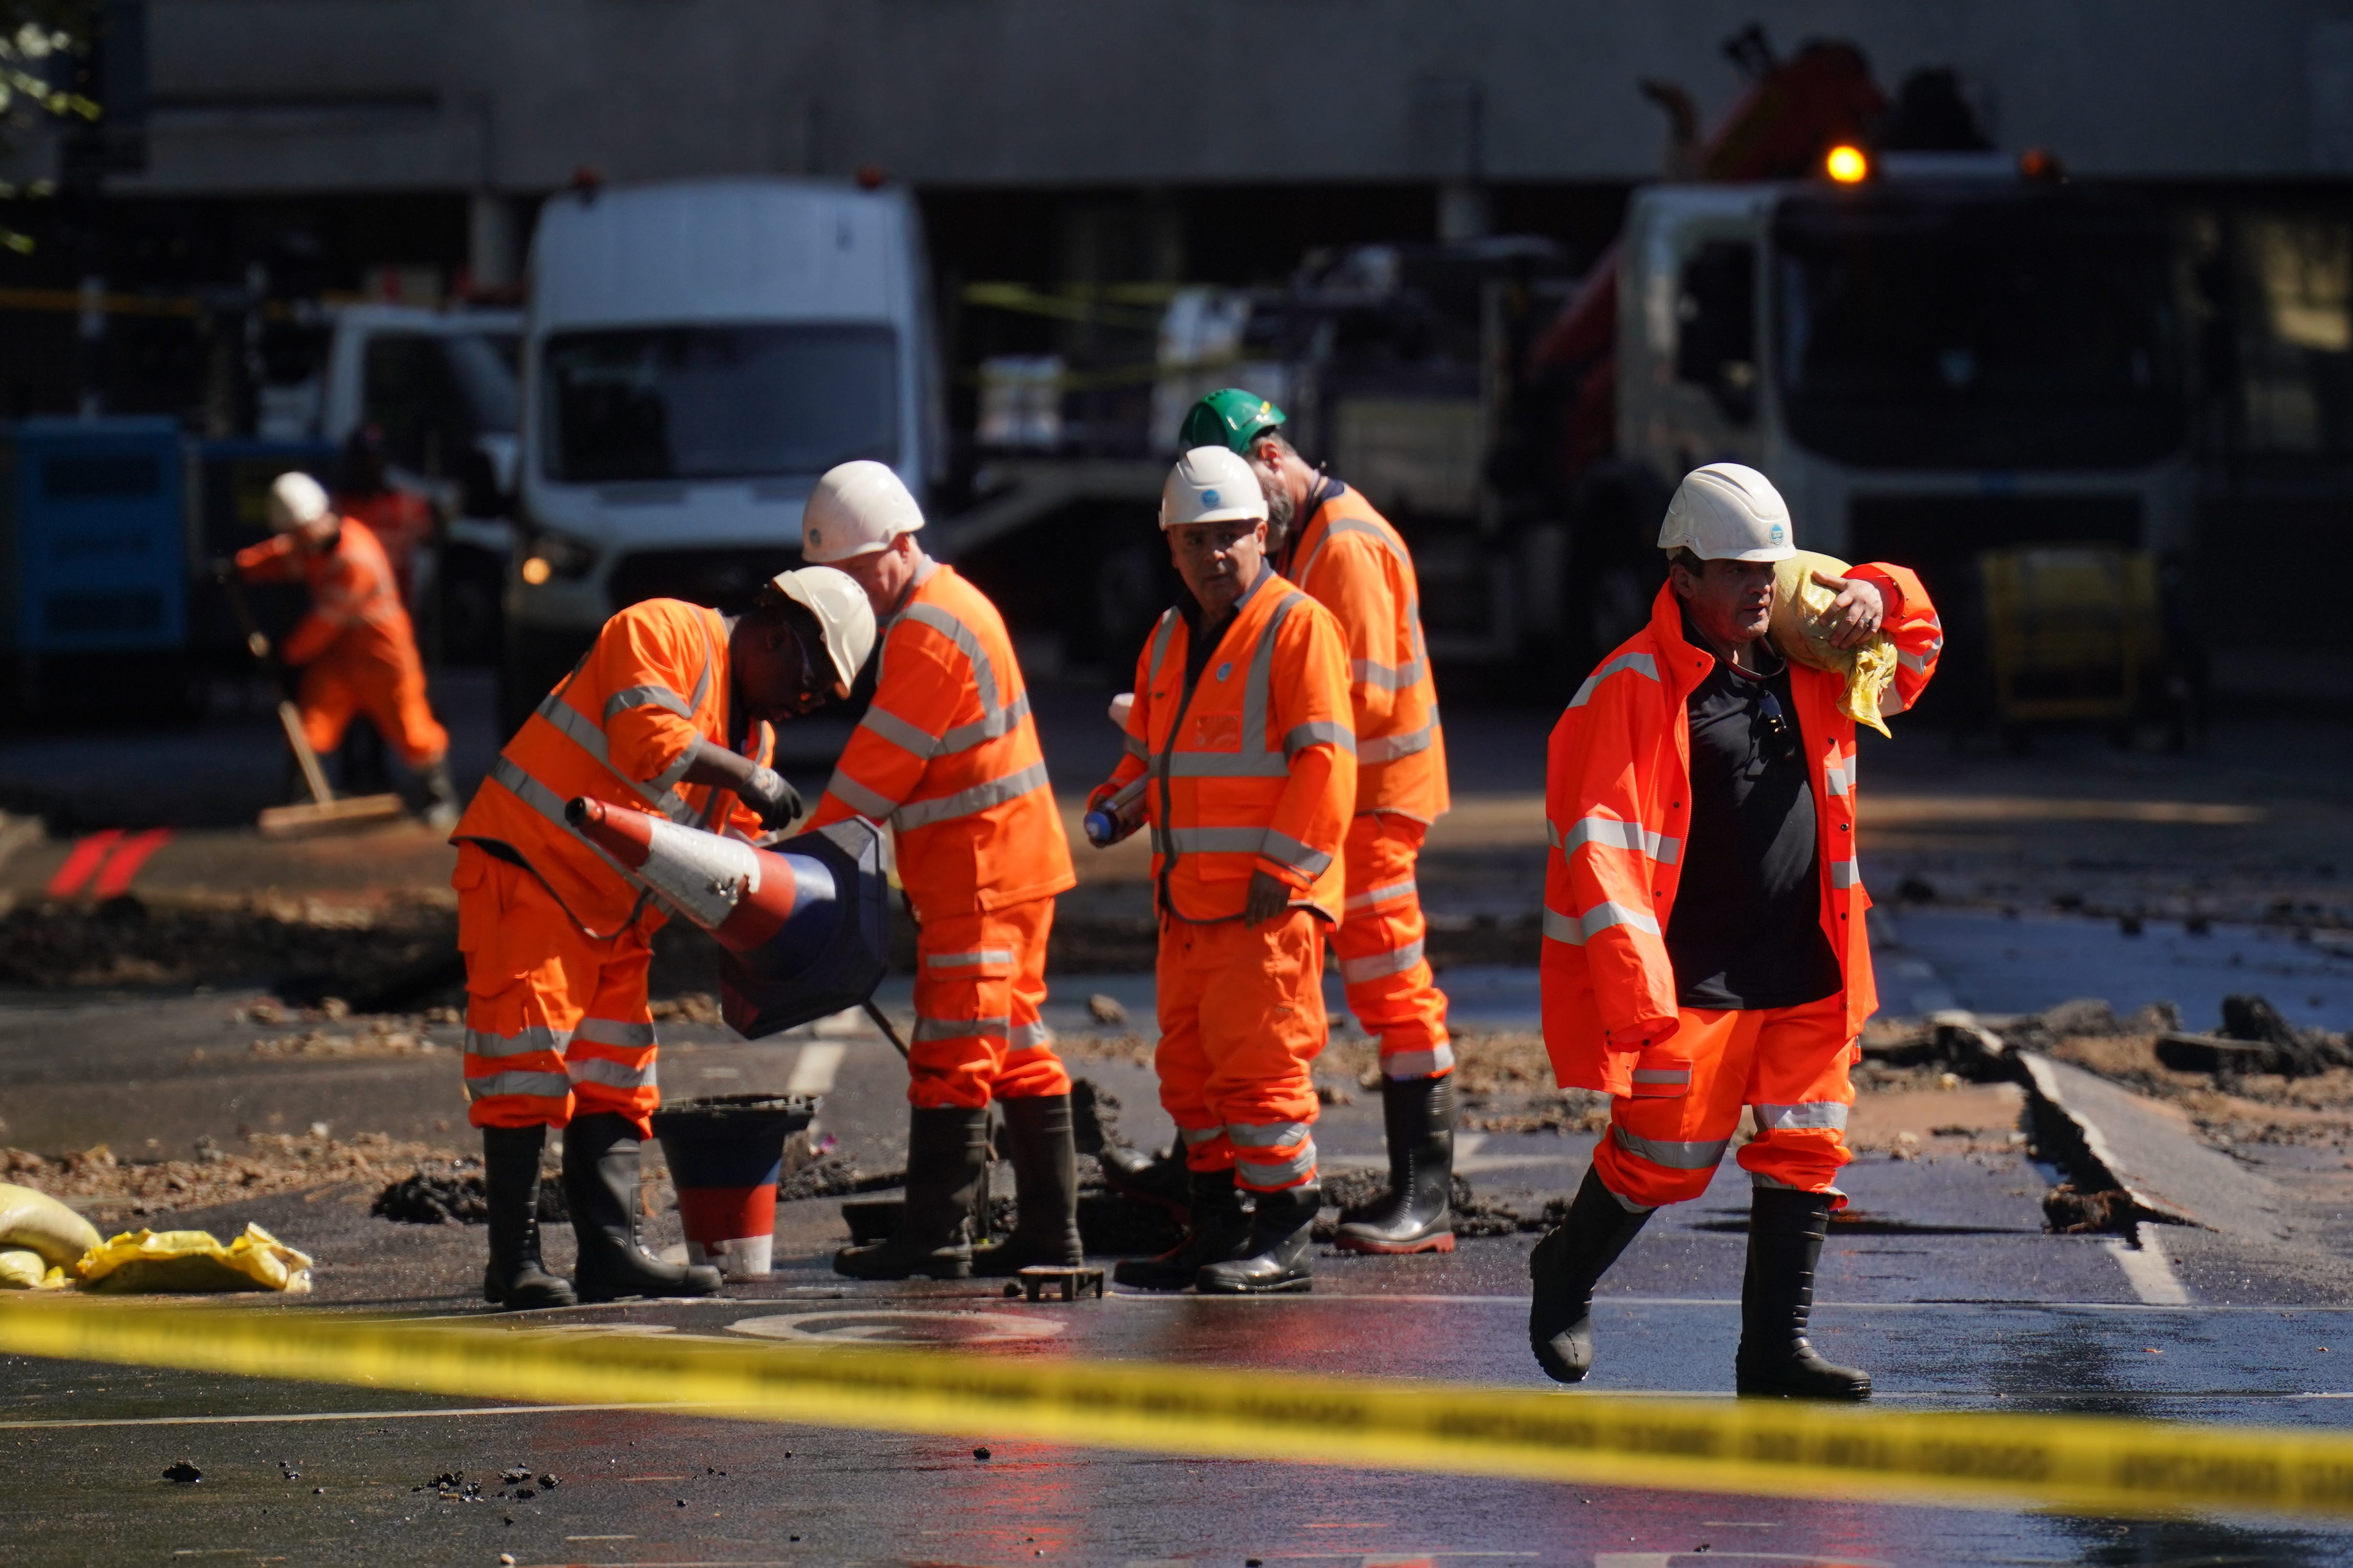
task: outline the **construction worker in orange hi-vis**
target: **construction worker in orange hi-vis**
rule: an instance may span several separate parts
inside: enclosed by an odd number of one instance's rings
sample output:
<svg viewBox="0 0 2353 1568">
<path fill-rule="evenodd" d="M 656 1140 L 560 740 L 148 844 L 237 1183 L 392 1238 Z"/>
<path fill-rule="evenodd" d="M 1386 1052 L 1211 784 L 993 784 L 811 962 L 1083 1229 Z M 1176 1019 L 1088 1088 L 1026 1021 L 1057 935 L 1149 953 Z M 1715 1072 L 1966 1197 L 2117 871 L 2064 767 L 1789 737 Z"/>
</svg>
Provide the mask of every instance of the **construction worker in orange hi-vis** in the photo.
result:
<svg viewBox="0 0 2353 1568">
<path fill-rule="evenodd" d="M 1118 1265 L 1118 1281 L 1148 1289 L 1241 1294 L 1311 1289 L 1311 1228 L 1322 1199 L 1312 1127 L 1318 1110 L 1310 1071 L 1327 1037 L 1321 983 L 1325 934 L 1343 919 L 1343 850 L 1358 784 L 1345 642 L 1332 615 L 1267 563 L 1267 500 L 1246 460 L 1220 444 L 1187 451 L 1165 482 L 1159 518 L 1185 590 L 1142 650 L 1126 724 L 1128 754 L 1090 798 L 1089 837 L 1103 844 L 1148 821 L 1159 928 L 1156 1067 L 1163 1103 L 1180 1132 L 1190 1173 L 1187 1236 L 1168 1254 Z"/>
<path fill-rule="evenodd" d="M 818 827 L 855 815 L 892 826 L 897 871 L 918 926 L 906 1200 L 898 1231 L 884 1242 L 841 1250 L 834 1267 L 849 1277 L 881 1279 L 1009 1275 L 1025 1266 L 1082 1263 L 1070 1080 L 1039 1014 L 1055 896 L 1075 884 L 1071 860 L 1010 638 L 995 605 L 957 572 L 927 557 L 916 537 L 924 521 L 917 501 L 886 465 L 862 460 L 840 465 L 821 477 L 803 514 L 804 557 L 838 567 L 862 585 L 883 628 L 874 695 L 810 821 Z M 1017 1186 L 1018 1225 L 1006 1241 L 988 1245 L 965 1230 L 986 1174 L 991 1102 L 1001 1104 Z"/>
<path fill-rule="evenodd" d="M 311 751 L 324 756 L 337 751 L 354 716 L 365 715 L 420 780 L 427 819 L 445 829 L 456 817 L 457 799 L 447 765 L 448 734 L 430 710 L 414 631 L 384 550 L 366 525 L 335 511 L 322 486 L 302 472 L 288 472 L 273 482 L 266 507 L 274 537 L 237 552 L 234 565 L 248 581 L 304 581 L 311 595 L 311 607 L 279 648 L 282 661 L 301 670 L 295 700 Z"/>
<path fill-rule="evenodd" d="M 1229 387 L 1199 400 L 1187 416 L 1180 446 L 1224 445 L 1249 459 L 1269 500 L 1269 557 L 1277 571 L 1333 613 L 1346 645 L 1357 762 L 1356 791 L 1344 853 L 1346 894 L 1342 920 L 1332 939 L 1350 1010 L 1377 1041 L 1391 1185 L 1384 1203 L 1337 1227 L 1336 1245 L 1359 1253 L 1393 1254 L 1453 1250 L 1450 1193 L 1455 1117 L 1446 1004 L 1424 952 L 1426 926 L 1415 875 L 1425 832 L 1449 806 L 1447 768 L 1434 683 L 1419 619 L 1416 570 L 1402 537 L 1358 492 L 1305 462 L 1282 434 L 1283 411 L 1252 393 Z"/>
<path fill-rule="evenodd" d="M 568 825 L 565 805 L 581 796 L 747 837 L 786 826 L 802 813 L 798 795 L 768 764 L 773 724 L 846 695 L 873 646 L 873 619 L 863 593 L 839 573 L 811 567 L 775 577 L 740 616 L 668 598 L 639 602 L 608 619 L 589 651 L 511 739 L 458 826 L 459 943 L 467 966 L 468 1010 L 464 1073 L 471 1122 L 482 1130 L 491 1225 L 485 1298 L 515 1310 L 647 1295 L 709 1295 L 721 1285 L 715 1268 L 663 1263 L 639 1242 L 639 1148 L 659 1101 L 648 983 L 651 935 L 665 920 L 646 886 Z M 579 1250 L 570 1286 L 543 1267 L 534 1216 L 547 1128 L 562 1129 L 562 1180 Z"/>
<path fill-rule="evenodd" d="M 1540 1365 L 1557 1381 L 1581 1380 L 1592 1363 L 1591 1294 L 1598 1280 L 1659 1206 L 1700 1196 L 1747 1111 L 1757 1131 L 1736 1155 L 1754 1184 L 1736 1384 L 1740 1394 L 1830 1399 L 1867 1398 L 1869 1374 L 1824 1361 L 1806 1341 L 1814 1276 L 1848 1152 L 1844 1139 L 1860 1028 L 1876 1007 L 1855 841 L 1856 722 L 1841 710 L 1845 678 L 1783 657 L 1767 636 L 1795 531 L 1784 500 L 1759 472 L 1720 462 L 1687 474 L 1668 509 L 1658 542 L 1672 563 L 1648 626 L 1604 658 L 1572 700 L 1550 739 L 1546 794 L 1549 838 L 1541 974 L 1545 1039 L 1559 1083 L 1610 1095 L 1610 1125 L 1565 1220 L 1534 1249 L 1530 1342 Z M 1943 642 L 1936 609 L 1912 571 L 1877 563 L 1810 575 L 1829 601 L 1816 623 L 1833 647 L 1851 649 L 1883 637 L 1897 657 L 1882 712 L 1914 704 L 1933 673 Z"/>
<path fill-rule="evenodd" d="M 377 425 L 366 424 L 356 428 L 343 445 L 332 503 L 343 514 L 365 523 L 382 544 L 392 567 L 403 602 L 414 605 L 417 552 L 432 538 L 436 521 L 431 504 L 423 495 L 390 483 L 383 431 Z"/>
</svg>

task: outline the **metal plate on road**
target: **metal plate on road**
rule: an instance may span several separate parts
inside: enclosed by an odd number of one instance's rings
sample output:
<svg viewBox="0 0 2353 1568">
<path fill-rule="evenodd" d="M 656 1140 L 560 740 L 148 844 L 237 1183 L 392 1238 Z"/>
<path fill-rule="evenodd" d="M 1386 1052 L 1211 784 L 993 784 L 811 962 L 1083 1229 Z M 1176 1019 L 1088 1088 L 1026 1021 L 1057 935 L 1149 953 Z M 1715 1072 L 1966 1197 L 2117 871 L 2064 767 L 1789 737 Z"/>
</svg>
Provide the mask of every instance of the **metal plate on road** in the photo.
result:
<svg viewBox="0 0 2353 1568">
<path fill-rule="evenodd" d="M 1053 1320 L 1003 1313 L 935 1310 L 851 1309 L 754 1317 L 729 1324 L 731 1333 L 797 1342 L 964 1345 L 1048 1339 L 1061 1333 L 1065 1324 Z"/>
</svg>

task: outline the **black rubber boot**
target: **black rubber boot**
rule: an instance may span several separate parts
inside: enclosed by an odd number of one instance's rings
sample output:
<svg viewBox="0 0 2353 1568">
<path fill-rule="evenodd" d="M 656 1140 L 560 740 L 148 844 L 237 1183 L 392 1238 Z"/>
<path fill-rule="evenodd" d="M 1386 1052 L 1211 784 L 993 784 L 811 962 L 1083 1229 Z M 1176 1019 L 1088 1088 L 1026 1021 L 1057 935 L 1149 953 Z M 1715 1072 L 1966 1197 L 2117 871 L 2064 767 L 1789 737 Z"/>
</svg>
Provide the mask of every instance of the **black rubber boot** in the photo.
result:
<svg viewBox="0 0 2353 1568">
<path fill-rule="evenodd" d="M 1191 1183 L 1181 1142 L 1155 1153 L 1107 1142 L 1095 1157 L 1105 1185 L 1124 1197 L 1165 1208 L 1183 1223 L 1188 1223 Z"/>
<path fill-rule="evenodd" d="M 1338 1226 L 1335 1245 L 1347 1251 L 1368 1254 L 1451 1252 L 1456 1247 L 1450 1210 L 1454 1110 L 1451 1076 L 1383 1080 L 1384 1115 L 1392 1176 L 1389 1198 L 1377 1213 Z"/>
<path fill-rule="evenodd" d="M 1232 1261 L 1209 1264 L 1201 1268 L 1195 1282 L 1201 1294 L 1250 1294 L 1312 1290 L 1313 1226 L 1323 1199 L 1320 1184 L 1312 1181 L 1303 1185 L 1255 1195 L 1255 1212 L 1247 1254 Z"/>
<path fill-rule="evenodd" d="M 962 1279 L 973 1273 L 973 1250 L 969 1237 L 977 1193 L 987 1173 L 989 1110 L 953 1107 L 912 1109 L 904 1206 L 898 1230 L 888 1241 L 841 1249 L 833 1259 L 838 1274 L 871 1280 L 898 1280 L 921 1276 L 935 1279 Z"/>
<path fill-rule="evenodd" d="M 637 1229 L 641 1205 L 640 1140 L 636 1125 L 617 1112 L 596 1112 L 575 1116 L 564 1133 L 563 1178 L 579 1251 L 574 1287 L 580 1302 L 596 1303 L 634 1297 L 702 1297 L 718 1293 L 723 1281 L 719 1270 L 706 1265 L 670 1265 L 646 1252 Z"/>
<path fill-rule="evenodd" d="M 488 1197 L 490 1257 L 483 1281 L 484 1300 L 512 1310 L 572 1306 L 576 1299 L 571 1285 L 546 1270 L 542 1258 L 537 1211 L 546 1127 L 537 1124 L 527 1128 L 483 1128 L 484 1179 Z"/>
<path fill-rule="evenodd" d="M 1000 1100 L 1016 1181 L 1017 1225 L 1008 1238 L 972 1248 L 972 1274 L 1000 1279 L 1032 1265 L 1076 1266 L 1083 1262 L 1083 1247 L 1077 1223 L 1076 1153 L 1070 1095 Z"/>
<path fill-rule="evenodd" d="M 1866 1371 L 1831 1364 L 1814 1351 L 1806 1337 L 1813 1293 L 1813 1280 L 1834 1200 L 1829 1195 L 1761 1185 L 1754 1190 L 1742 1307 L 1743 1331 L 1736 1363 L 1736 1384 L 1738 1394 L 1856 1402 L 1869 1398 L 1873 1385 Z"/>
<path fill-rule="evenodd" d="M 1593 1289 L 1656 1210 L 1629 1210 L 1601 1182 L 1596 1170 L 1589 1166 L 1564 1222 L 1541 1238 L 1529 1258 L 1534 1291 L 1528 1324 L 1531 1347 L 1542 1369 L 1554 1380 L 1565 1383 L 1579 1382 L 1588 1374 L 1593 1358 L 1590 1310 Z"/>
<path fill-rule="evenodd" d="M 1252 1220 L 1229 1170 L 1190 1173 L 1188 1200 L 1190 1219 L 1186 1238 L 1177 1247 L 1155 1258 L 1124 1259 L 1116 1264 L 1112 1277 L 1116 1283 L 1146 1289 L 1178 1291 L 1195 1284 L 1203 1267 L 1249 1256 Z"/>
</svg>

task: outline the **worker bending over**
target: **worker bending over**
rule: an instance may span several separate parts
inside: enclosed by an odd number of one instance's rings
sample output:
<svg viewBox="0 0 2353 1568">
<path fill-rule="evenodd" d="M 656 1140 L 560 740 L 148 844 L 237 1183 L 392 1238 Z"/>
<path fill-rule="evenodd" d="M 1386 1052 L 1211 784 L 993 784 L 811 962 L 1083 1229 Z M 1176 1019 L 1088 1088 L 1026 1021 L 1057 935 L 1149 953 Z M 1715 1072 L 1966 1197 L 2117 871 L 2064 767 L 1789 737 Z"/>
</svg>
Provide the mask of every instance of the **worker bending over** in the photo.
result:
<svg viewBox="0 0 2353 1568">
<path fill-rule="evenodd" d="M 1268 502 L 1247 462 L 1222 444 L 1187 451 L 1164 485 L 1160 517 L 1185 593 L 1161 618 L 1138 662 L 1125 756 L 1089 807 L 1150 822 L 1159 942 L 1155 975 L 1160 1037 L 1155 1057 L 1162 1102 L 1181 1133 L 1190 1173 L 1187 1238 L 1163 1257 L 1120 1263 L 1115 1279 L 1148 1289 L 1246 1294 L 1311 1288 L 1310 1233 L 1322 1196 L 1311 1130 L 1318 1110 L 1310 1071 L 1327 1034 L 1321 984 L 1325 930 L 1342 919 L 1342 852 L 1357 784 L 1345 645 L 1331 613 L 1275 573 L 1266 561 Z"/>
<path fill-rule="evenodd" d="M 1672 564 L 1648 626 L 1605 658 L 1576 694 L 1550 738 L 1547 774 L 1548 858 L 1541 963 L 1545 1037 L 1559 1084 L 1611 1095 L 1610 1124 L 1565 1221 L 1534 1249 L 1530 1342 L 1546 1373 L 1564 1383 L 1584 1378 L 1593 1359 L 1589 1310 L 1594 1286 L 1657 1207 L 1701 1195 L 1747 1108 L 1757 1130 L 1737 1156 L 1754 1183 L 1736 1386 L 1741 1394 L 1841 1399 L 1868 1397 L 1869 1374 L 1825 1362 L 1805 1339 L 1816 1266 L 1839 1191 L 1858 1033 L 1876 1005 L 1855 844 L 1855 724 L 1840 710 L 1842 678 L 1783 660 L 1767 636 L 1776 593 L 1775 563 L 1794 555 L 1788 506 L 1761 473 L 1722 462 L 1689 473 L 1670 505 L 1659 540 Z M 1942 644 L 1938 620 L 1917 576 L 1904 568 L 1874 563 L 1816 581 L 1836 591 L 1831 641 L 1850 648 L 1883 631 L 1901 657 L 1888 712 L 1912 705 L 1931 676 Z"/>
<path fill-rule="evenodd" d="M 1447 1005 L 1424 952 L 1426 928 L 1415 878 L 1418 857 L 1428 827 L 1449 805 L 1447 770 L 1432 678 L 1419 615 L 1417 578 L 1409 552 L 1398 533 L 1357 491 L 1307 465 L 1282 433 L 1284 413 L 1250 392 L 1226 388 L 1195 404 L 1184 425 L 1180 446 L 1223 445 L 1248 458 L 1269 500 L 1269 554 L 1277 571 L 1333 613 L 1346 646 L 1357 764 L 1355 803 L 1345 843 L 1345 901 L 1333 941 L 1350 1011 L 1377 1038 L 1392 1187 L 1381 1208 L 1338 1227 L 1337 1245 L 1363 1254 L 1453 1250 L 1450 1202 L 1454 1114 Z"/>
<path fill-rule="evenodd" d="M 926 557 L 915 536 L 924 521 L 913 498 L 886 465 L 855 460 L 822 477 L 804 513 L 804 554 L 853 576 L 884 626 L 874 699 L 844 752 L 811 825 L 861 816 L 893 826 L 897 871 L 918 924 L 914 1036 L 910 1049 L 910 1148 L 903 1218 L 890 1240 L 840 1251 L 836 1269 L 863 1279 L 1009 1275 L 1024 1266 L 1081 1263 L 1070 1079 L 1041 1019 L 1046 954 L 1056 895 L 1075 884 L 1071 860 L 1010 638 L 995 605 L 958 573 Z M 986 1174 L 991 1101 L 1001 1102 L 1017 1180 L 1018 1226 L 1007 1242 L 974 1247 L 965 1227 Z"/>
<path fill-rule="evenodd" d="M 585 796 L 744 837 L 787 825 L 801 813 L 798 796 L 744 738 L 846 693 L 873 645 L 873 620 L 863 593 L 840 573 L 816 567 L 778 575 L 740 617 L 670 598 L 643 601 L 609 618 L 588 653 L 515 732 L 457 827 L 459 946 L 467 964 L 468 1010 L 464 1070 L 471 1122 L 481 1129 L 491 1219 L 486 1299 L 516 1309 L 647 1294 L 709 1295 L 720 1287 L 717 1270 L 659 1262 L 639 1243 L 639 1147 L 659 1102 L 648 984 L 651 935 L 665 921 L 644 885 L 566 823 L 565 803 Z M 563 1129 L 562 1180 L 579 1247 L 574 1287 L 544 1269 L 534 1217 L 546 1128 Z"/>
<path fill-rule="evenodd" d="M 295 699 L 308 745 L 322 757 L 337 751 L 354 716 L 364 714 L 419 779 L 427 820 L 445 829 L 456 816 L 457 800 L 447 765 L 448 734 L 430 711 L 414 629 L 383 547 L 367 526 L 333 510 L 323 489 L 306 474 L 289 471 L 272 483 L 266 508 L 274 537 L 239 552 L 234 562 L 242 577 L 255 582 L 303 580 L 311 594 L 311 608 L 284 641 L 279 652 L 284 663 L 301 671 Z"/>
</svg>

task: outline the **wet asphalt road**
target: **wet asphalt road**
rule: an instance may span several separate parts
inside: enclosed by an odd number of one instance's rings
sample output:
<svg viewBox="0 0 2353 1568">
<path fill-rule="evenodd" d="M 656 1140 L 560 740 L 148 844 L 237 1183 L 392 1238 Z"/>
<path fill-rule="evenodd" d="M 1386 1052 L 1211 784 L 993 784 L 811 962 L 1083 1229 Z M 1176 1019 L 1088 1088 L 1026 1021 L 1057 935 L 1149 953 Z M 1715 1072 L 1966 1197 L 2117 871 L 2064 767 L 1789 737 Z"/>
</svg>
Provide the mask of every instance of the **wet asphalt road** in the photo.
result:
<svg viewBox="0 0 2353 1568">
<path fill-rule="evenodd" d="M 1422 1560 L 1692 1568 L 1700 1563 L 2353 1563 L 2353 1533 L 2255 1523 L 2096 1521 L 2002 1510 L 1962 1510 L 1478 1480 L 1253 1461 L 1222 1463 L 999 1441 L 985 1430 L 944 1439 L 743 1425 L 656 1410 L 524 1411 L 388 1393 L 12 1359 L 0 1363 L 0 1561 L 218 1561 L 641 1563 L 1398 1563 Z M 1854 1205 L 1825 1255 L 1818 1331 L 1827 1352 L 1873 1369 L 1883 1402 L 1907 1408 L 2106 1413 L 2338 1427 L 2353 1412 L 2353 1297 L 2326 1267 L 2198 1232 L 2168 1230 L 2156 1251 L 2188 1306 L 2149 1306 L 2147 1270 L 2114 1238 L 2043 1235 L 2038 1202 L 2052 1175 L 2010 1147 L 1980 1140 L 1923 1160 L 1863 1159 L 1843 1178 Z M 641 1303 L 546 1315 L 579 1331 L 745 1333 L 947 1342 L 983 1355 L 1105 1357 L 1536 1386 L 1524 1339 L 1525 1236 L 1466 1241 L 1451 1258 L 1322 1259 L 1314 1295 L 1258 1301 L 1124 1296 L 1066 1306 L 1005 1302 L 990 1285 L 847 1286 L 824 1262 L 843 1236 L 835 1204 L 807 1201 L 779 1211 L 780 1272 L 717 1303 Z M 1595 1392 L 1724 1394 L 1736 1340 L 1746 1187 L 1732 1172 L 1702 1200 L 1655 1220 L 1605 1286 Z M 389 1226 L 353 1192 L 270 1200 L 237 1210 L 315 1249 L 322 1294 L 301 1311 L 351 1307 L 470 1315 L 480 1232 Z M 681 1032 L 666 1061 L 673 1085 L 715 1064 L 789 1077 L 811 1046 L 839 1047 L 826 1121 L 849 1144 L 888 1159 L 903 1070 L 879 1040 L 783 1042 L 763 1058 Z M 1575 1185 L 1590 1137 L 1495 1134 L 1466 1152 L 1478 1187 L 1525 1208 Z M 451 1468 L 482 1479 L 515 1464 L 561 1480 L 527 1502 L 445 1503 L 420 1488 Z M 1377 1107 L 1361 1102 L 1329 1110 L 1318 1136 L 1335 1166 L 1377 1157 Z M 1083 1069 L 1126 1100 L 1132 1131 L 1157 1134 L 1144 1068 L 1104 1060 Z M 398 1063 L 381 1102 L 445 1092 L 431 1061 Z M 124 1020 L 86 1006 L 72 1037 L 119 1040 Z M 216 1019 L 226 998 L 178 1003 L 188 1036 Z M 160 1479 L 181 1458 L 206 1472 L 193 1488 Z"/>
</svg>

